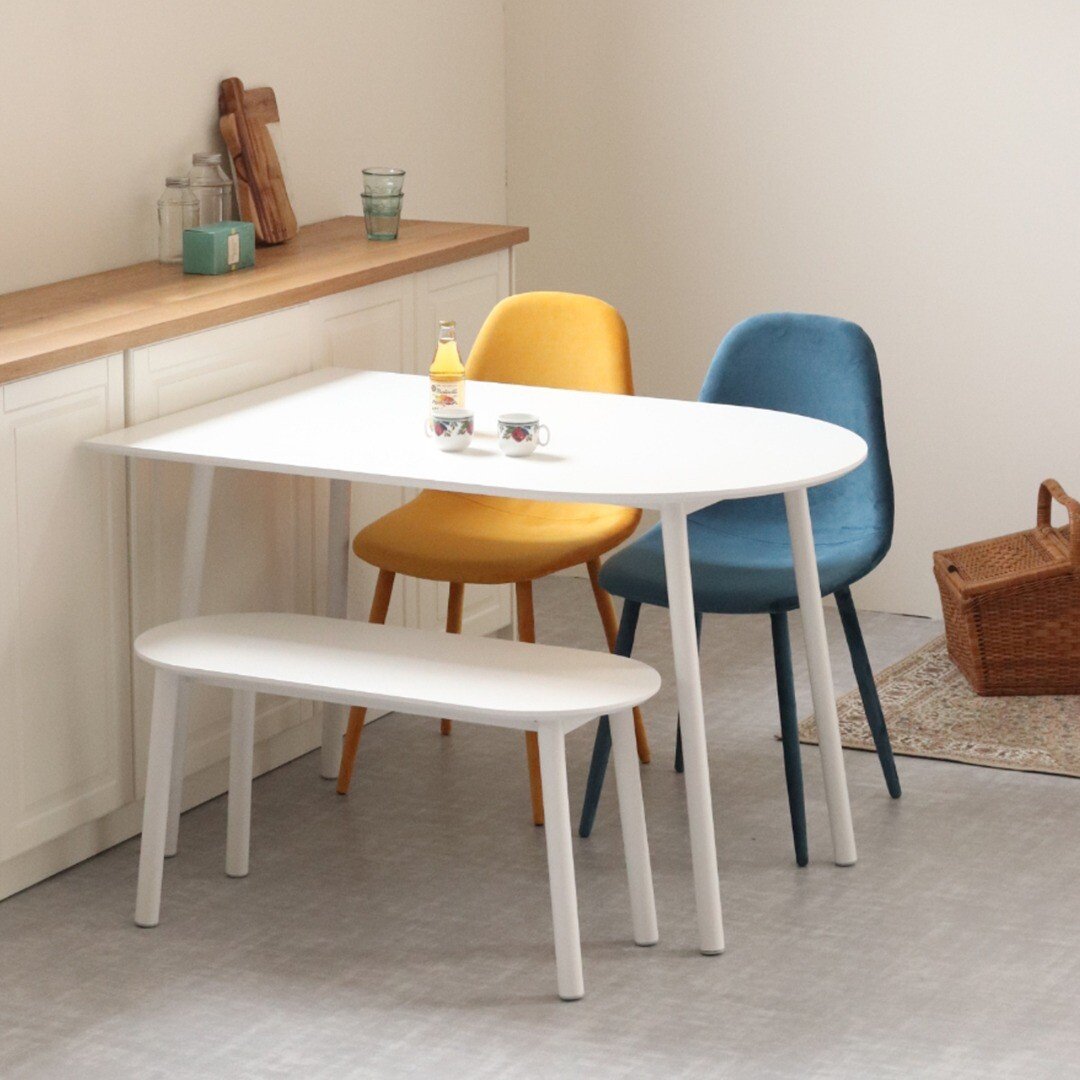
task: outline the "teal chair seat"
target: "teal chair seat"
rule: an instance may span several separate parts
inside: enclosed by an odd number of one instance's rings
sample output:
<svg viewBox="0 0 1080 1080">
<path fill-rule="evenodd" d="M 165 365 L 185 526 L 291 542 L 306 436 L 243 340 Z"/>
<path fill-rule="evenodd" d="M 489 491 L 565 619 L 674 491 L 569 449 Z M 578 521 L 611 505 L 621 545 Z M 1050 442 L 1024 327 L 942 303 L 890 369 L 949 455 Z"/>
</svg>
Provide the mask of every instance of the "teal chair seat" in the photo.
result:
<svg viewBox="0 0 1080 1080">
<path fill-rule="evenodd" d="M 885 723 L 849 586 L 875 568 L 890 548 L 893 525 L 893 492 L 876 355 L 868 335 L 852 322 L 818 315 L 780 313 L 755 316 L 734 327 L 719 346 L 699 395 L 699 401 L 778 410 L 822 419 L 857 432 L 868 442 L 868 460 L 848 475 L 810 490 L 809 498 L 822 595 L 835 595 L 868 722 L 890 795 L 900 797 L 900 786 Z M 704 614 L 770 614 L 788 799 L 797 863 L 805 866 L 808 856 L 797 712 L 787 614 L 799 606 L 783 497 L 770 496 L 716 503 L 690 515 L 688 533 L 698 639 Z M 615 650 L 630 656 L 641 605 L 668 606 L 661 533 L 658 526 L 610 558 L 600 573 L 601 587 L 625 600 Z M 610 748 L 609 725 L 604 717 L 597 733 L 579 831 L 585 838 L 593 827 Z M 681 741 L 676 742 L 676 767 L 681 772 Z"/>
<path fill-rule="evenodd" d="M 798 603 L 791 548 L 782 496 L 768 496 L 756 499 L 719 502 L 689 516 L 688 531 L 696 611 L 704 613 L 743 614 L 794 610 Z M 822 595 L 830 595 L 875 567 L 888 549 L 889 535 L 879 528 L 851 524 L 819 525 L 815 520 L 814 535 Z M 660 526 L 655 527 L 608 560 L 599 577 L 603 588 L 615 595 L 647 605 L 668 606 Z"/>
</svg>

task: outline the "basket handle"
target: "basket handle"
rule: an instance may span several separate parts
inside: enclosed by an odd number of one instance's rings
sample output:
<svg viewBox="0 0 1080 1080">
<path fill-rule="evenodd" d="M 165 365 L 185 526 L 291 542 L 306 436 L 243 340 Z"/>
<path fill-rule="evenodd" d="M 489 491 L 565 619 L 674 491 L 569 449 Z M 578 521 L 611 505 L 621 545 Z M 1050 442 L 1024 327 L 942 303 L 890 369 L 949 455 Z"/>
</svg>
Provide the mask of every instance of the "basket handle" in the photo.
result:
<svg viewBox="0 0 1080 1080">
<path fill-rule="evenodd" d="M 1052 498 L 1067 509 L 1069 514 L 1070 532 L 1070 560 L 1074 570 L 1080 570 L 1080 502 L 1067 495 L 1059 484 L 1054 479 L 1047 479 L 1040 485 L 1037 503 L 1037 526 L 1041 529 L 1050 529 L 1051 503 Z"/>
</svg>

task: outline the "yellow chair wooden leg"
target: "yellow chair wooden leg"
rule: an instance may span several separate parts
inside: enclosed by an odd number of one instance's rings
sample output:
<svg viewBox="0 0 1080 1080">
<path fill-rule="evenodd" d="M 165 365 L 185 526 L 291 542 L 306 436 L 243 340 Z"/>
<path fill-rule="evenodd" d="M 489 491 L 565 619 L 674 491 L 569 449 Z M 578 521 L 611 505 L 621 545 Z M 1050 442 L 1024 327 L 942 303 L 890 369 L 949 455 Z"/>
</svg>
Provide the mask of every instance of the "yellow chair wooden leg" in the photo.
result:
<svg viewBox="0 0 1080 1080">
<path fill-rule="evenodd" d="M 449 594 L 446 624 L 446 632 L 454 634 L 461 634 L 464 591 L 464 583 L 452 582 L 449 585 Z M 450 736 L 452 729 L 452 720 L 443 717 L 440 726 L 440 731 L 443 736 Z"/>
<path fill-rule="evenodd" d="M 526 732 L 526 748 L 529 774 L 533 821 L 534 825 L 543 827 L 544 823 L 543 796 L 538 736 L 536 732 Z"/>
<path fill-rule="evenodd" d="M 540 826 L 544 825 L 543 797 L 538 738 L 536 732 L 527 732 L 525 738 L 529 773 L 533 820 L 535 825 Z M 532 581 L 515 583 L 516 596 L 518 641 L 535 643 L 535 619 L 534 615 Z"/>
<path fill-rule="evenodd" d="M 366 715 L 366 708 L 357 706 L 350 710 L 347 731 L 344 739 L 336 791 L 344 796 L 349 790 L 356 756 Z M 375 589 L 368 622 L 381 625 L 385 623 L 390 603 L 395 576 L 394 571 L 380 570 Z"/>
<path fill-rule="evenodd" d="M 595 601 L 600 615 L 608 645 L 610 651 L 614 652 L 617 638 L 618 624 L 613 602 L 611 596 L 600 586 L 599 577 L 601 566 L 600 558 L 587 561 L 587 567 Z M 642 763 L 647 764 L 651 761 L 651 753 L 640 708 L 636 706 L 633 711 L 638 758 Z"/>
</svg>

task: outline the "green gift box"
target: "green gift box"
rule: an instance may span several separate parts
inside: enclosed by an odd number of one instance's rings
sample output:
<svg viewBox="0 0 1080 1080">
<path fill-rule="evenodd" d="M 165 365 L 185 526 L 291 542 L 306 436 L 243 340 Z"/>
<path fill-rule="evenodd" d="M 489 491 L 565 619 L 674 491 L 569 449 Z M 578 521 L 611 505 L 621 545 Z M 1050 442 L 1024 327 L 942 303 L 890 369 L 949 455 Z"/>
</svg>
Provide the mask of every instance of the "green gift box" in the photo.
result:
<svg viewBox="0 0 1080 1080">
<path fill-rule="evenodd" d="M 187 229 L 183 231 L 183 271 L 188 274 L 217 275 L 254 266 L 255 236 L 252 222 L 236 221 L 223 221 L 218 223 Z"/>
</svg>

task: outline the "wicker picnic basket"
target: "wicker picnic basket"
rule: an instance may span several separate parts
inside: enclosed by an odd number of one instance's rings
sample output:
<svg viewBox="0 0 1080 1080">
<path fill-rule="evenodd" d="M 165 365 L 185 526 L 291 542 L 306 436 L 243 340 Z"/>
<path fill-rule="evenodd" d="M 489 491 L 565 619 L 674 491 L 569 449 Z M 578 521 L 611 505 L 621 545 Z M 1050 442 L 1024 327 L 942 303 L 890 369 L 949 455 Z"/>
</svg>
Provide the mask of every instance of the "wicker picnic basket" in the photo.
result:
<svg viewBox="0 0 1080 1080">
<path fill-rule="evenodd" d="M 941 595 L 949 653 L 978 695 L 1080 694 L 1080 503 L 1066 494 L 1055 480 L 1047 479 L 1039 488 L 1035 529 L 934 553 L 934 571 Z M 1069 524 L 1059 529 L 1050 525 L 1051 497 L 1068 509 Z"/>
</svg>

